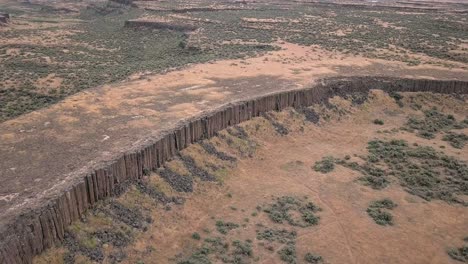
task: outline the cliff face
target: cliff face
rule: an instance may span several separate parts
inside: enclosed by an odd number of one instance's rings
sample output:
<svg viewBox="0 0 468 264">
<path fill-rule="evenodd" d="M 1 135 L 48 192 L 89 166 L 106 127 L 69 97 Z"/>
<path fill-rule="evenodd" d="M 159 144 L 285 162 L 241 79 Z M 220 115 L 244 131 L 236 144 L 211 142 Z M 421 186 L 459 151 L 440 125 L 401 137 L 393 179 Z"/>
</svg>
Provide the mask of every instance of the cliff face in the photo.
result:
<svg viewBox="0 0 468 264">
<path fill-rule="evenodd" d="M 306 89 L 280 92 L 227 105 L 182 123 L 175 130 L 168 131 L 158 138 L 149 140 L 134 148 L 128 150 L 118 158 L 104 165 L 96 165 L 93 171 L 83 172 L 78 172 L 69 188 L 63 189 L 59 196 L 51 197 L 40 206 L 9 219 L 0 219 L 0 263 L 31 263 L 33 257 L 63 239 L 65 228 L 73 222 L 79 219 L 87 209 L 91 207 L 98 201 L 117 194 L 125 182 L 138 180 L 142 177 L 145 171 L 157 169 L 187 146 L 202 139 L 210 138 L 221 130 L 260 115 L 268 111 L 279 111 L 287 107 L 302 108 L 325 100 L 336 95 L 344 95 L 355 92 L 366 92 L 372 89 L 381 89 L 387 91 L 416 92 L 453 93 L 463 94 L 468 93 L 468 82 L 458 81 L 445 81 L 414 79 L 403 79 L 372 77 L 357 77 L 353 78 L 334 78 L 321 80 L 317 85 Z"/>
</svg>

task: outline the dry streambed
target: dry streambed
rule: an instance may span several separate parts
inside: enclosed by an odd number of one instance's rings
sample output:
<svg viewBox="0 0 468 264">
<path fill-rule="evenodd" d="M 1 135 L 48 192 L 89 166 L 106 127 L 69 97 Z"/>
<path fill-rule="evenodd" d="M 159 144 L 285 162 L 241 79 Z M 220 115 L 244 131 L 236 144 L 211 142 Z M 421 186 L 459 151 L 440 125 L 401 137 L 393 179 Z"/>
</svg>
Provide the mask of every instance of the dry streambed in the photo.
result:
<svg viewBox="0 0 468 264">
<path fill-rule="evenodd" d="M 466 141 L 468 111 L 466 97 L 425 93 L 411 93 L 387 94 L 381 91 L 372 91 L 368 94 L 352 94 L 346 98 L 334 97 L 326 103 L 301 110 L 287 109 L 278 113 L 270 113 L 219 132 L 216 137 L 188 147 L 162 168 L 154 172 L 146 171 L 142 181 L 130 186 L 118 197 L 101 202 L 80 221 L 69 227 L 63 244 L 49 250 L 35 259 L 35 263 L 328 263 L 456 263 L 467 262 L 466 240 L 468 227 L 468 176 Z"/>
</svg>

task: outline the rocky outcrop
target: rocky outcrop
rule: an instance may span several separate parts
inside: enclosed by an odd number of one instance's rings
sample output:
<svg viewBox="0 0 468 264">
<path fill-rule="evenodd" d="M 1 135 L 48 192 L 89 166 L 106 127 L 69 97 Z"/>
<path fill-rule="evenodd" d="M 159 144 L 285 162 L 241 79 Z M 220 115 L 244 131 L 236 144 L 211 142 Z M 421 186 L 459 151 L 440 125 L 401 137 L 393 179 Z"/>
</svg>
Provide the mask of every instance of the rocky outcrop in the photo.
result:
<svg viewBox="0 0 468 264">
<path fill-rule="evenodd" d="M 458 81 L 448 81 L 362 77 L 342 78 L 324 79 L 312 87 L 305 89 L 280 92 L 229 104 L 220 108 L 179 124 L 175 129 L 166 132 L 158 138 L 150 138 L 133 149 L 129 150 L 118 158 L 109 163 L 97 165 L 93 171 L 79 172 L 68 189 L 64 189 L 60 195 L 50 198 L 46 204 L 17 216 L 6 223 L 0 225 L 0 263 L 31 263 L 33 256 L 40 253 L 63 239 L 65 230 L 72 222 L 80 219 L 86 211 L 98 201 L 119 193 L 124 183 L 140 179 L 145 171 L 157 169 L 187 146 L 200 140 L 212 137 L 221 130 L 258 116 L 268 111 L 279 111 L 288 107 L 300 108 L 321 102 L 336 95 L 344 95 L 355 92 L 366 92 L 371 89 L 380 89 L 388 91 L 395 91 L 412 92 L 419 91 L 441 93 L 468 93 L 468 82 Z"/>
</svg>

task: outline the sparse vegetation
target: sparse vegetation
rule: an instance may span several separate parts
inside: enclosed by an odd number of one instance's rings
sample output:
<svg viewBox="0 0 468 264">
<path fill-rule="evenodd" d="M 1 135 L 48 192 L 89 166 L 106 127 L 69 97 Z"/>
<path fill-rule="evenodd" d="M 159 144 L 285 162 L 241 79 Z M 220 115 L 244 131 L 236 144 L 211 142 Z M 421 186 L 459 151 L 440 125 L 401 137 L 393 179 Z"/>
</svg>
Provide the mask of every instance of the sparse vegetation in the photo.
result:
<svg viewBox="0 0 468 264">
<path fill-rule="evenodd" d="M 205 239 L 203 245 L 199 248 L 187 258 L 183 260 L 178 262 L 178 264 L 207 264 L 212 263 L 211 258 L 218 260 L 223 263 L 233 263 L 244 264 L 251 263 L 251 259 L 253 256 L 253 252 L 252 245 L 251 241 L 245 241 L 235 240 L 230 244 L 224 239 L 220 237 L 216 237 L 214 238 L 209 238 Z"/>
<path fill-rule="evenodd" d="M 377 224 L 382 225 L 393 225 L 393 216 L 387 210 L 391 210 L 397 206 L 392 200 L 388 199 L 382 199 L 384 200 L 379 200 L 371 202 L 371 203 L 367 209 L 368 214 Z"/>
<path fill-rule="evenodd" d="M 316 264 L 321 263 L 323 263 L 323 258 L 320 256 L 316 255 L 312 253 L 307 253 L 304 258 L 304 260 L 308 263 Z"/>
<path fill-rule="evenodd" d="M 201 238 L 200 234 L 196 232 L 192 233 L 192 238 L 196 240 L 200 240 Z"/>
<path fill-rule="evenodd" d="M 145 216 L 137 208 L 129 208 L 117 202 L 102 202 L 86 216 L 83 222 L 79 221 L 72 224 L 66 231 L 63 244 L 67 251 L 63 257 L 65 263 L 74 263 L 77 256 L 81 256 L 95 262 L 101 262 L 104 258 L 104 251 L 103 249 L 105 245 L 112 245 L 113 248 L 110 259 L 117 262 L 121 261 L 127 256 L 120 250 L 132 242 L 135 235 L 136 230 L 144 230 L 147 223 L 151 222 L 151 218 Z"/>
<path fill-rule="evenodd" d="M 276 229 L 266 228 L 268 229 L 261 230 L 257 230 L 257 239 L 260 240 L 276 241 L 279 242 L 283 244 L 287 243 L 296 239 L 297 233 L 294 231 L 289 231 L 285 229 Z"/>
<path fill-rule="evenodd" d="M 216 221 L 216 227 L 219 233 L 226 235 L 228 232 L 239 227 L 239 225 L 235 223 L 231 222 L 225 222 L 221 220 L 217 220 L 219 221 Z"/>
<path fill-rule="evenodd" d="M 468 245 L 466 245 L 459 248 L 453 248 L 448 250 L 447 252 L 450 257 L 455 260 L 462 262 L 468 263 Z"/>
<path fill-rule="evenodd" d="M 218 220 L 216 223 L 216 229 L 224 236 L 204 239 L 202 246 L 196 249 L 191 255 L 178 262 L 179 264 L 210 263 L 214 260 L 225 263 L 251 263 L 254 256 L 252 244 L 252 240 L 248 239 L 244 241 L 233 238 L 237 234 L 229 233 L 229 231 L 240 227 L 235 223 Z M 273 222 L 278 223 L 286 222 L 294 226 L 299 226 L 304 227 L 317 224 L 318 218 L 312 215 L 321 209 L 303 199 L 285 196 L 275 199 L 275 203 L 269 206 L 266 206 L 264 210 L 271 216 L 273 214 L 277 215 L 282 214 L 281 218 L 272 218 Z M 274 250 L 276 244 L 278 247 L 278 255 L 281 260 L 286 263 L 297 263 L 296 242 L 297 234 L 295 230 L 269 228 L 260 223 L 257 223 L 256 238 L 265 249 L 270 250 Z M 321 263 L 321 258 L 311 254 L 304 257 L 314 262 L 310 263 Z M 297 213 L 301 214 L 300 220 L 294 218 Z M 257 206 L 258 211 L 262 210 L 261 206 Z M 248 228 L 247 223 L 243 228 Z M 312 222 L 311 217 L 315 217 Z M 196 240 L 200 239 L 198 235 Z"/>
<path fill-rule="evenodd" d="M 468 140 L 468 136 L 462 133 L 459 133 L 461 134 L 449 132 L 441 139 L 449 142 L 451 146 L 455 148 L 462 149 L 465 145 Z"/>
<path fill-rule="evenodd" d="M 464 204 L 463 200 L 458 199 L 456 195 L 468 195 L 468 190 L 466 187 L 468 183 L 468 167 L 466 163 L 437 151 L 431 147 L 418 146 L 410 147 L 406 141 L 402 140 L 392 140 L 388 141 L 374 140 L 368 143 L 369 154 L 365 159 L 365 163 L 349 162 L 343 159 L 337 162 L 351 169 L 356 170 L 362 173 L 361 181 L 375 189 L 381 189 L 386 187 L 390 182 L 392 177 L 396 177 L 400 184 L 410 193 L 418 196 L 427 200 L 437 199 L 452 202 Z"/>
<path fill-rule="evenodd" d="M 456 53 L 465 38 L 465 30 L 460 23 L 463 13 L 437 13 L 421 9 L 417 16 L 394 10 L 390 7 L 376 6 L 371 8 L 374 12 L 350 5 L 345 8 L 338 4 L 311 4 L 294 2 L 286 8 L 278 8 L 275 3 L 259 2 L 252 3 L 247 7 L 239 8 L 235 2 L 223 9 L 215 10 L 204 2 L 197 2 L 192 9 L 187 9 L 184 1 L 159 2 L 156 10 L 139 8 L 113 1 L 90 4 L 80 12 L 67 14 L 67 19 L 72 18 L 79 22 L 71 23 L 57 15 L 50 6 L 18 3 L 17 8 L 3 4 L 1 8 L 15 14 L 22 14 L 26 22 L 35 25 L 48 24 L 48 26 L 15 29 L 0 32 L 1 39 L 13 39 L 19 37 L 40 37 L 37 43 L 6 44 L 0 48 L 3 63 L 0 67 L 0 81 L 6 85 L 0 94 L 1 102 L 0 121 L 49 105 L 81 90 L 103 84 L 122 80 L 137 72 L 160 72 L 189 64 L 225 58 L 241 58 L 279 49 L 274 43 L 278 38 L 288 42 L 309 46 L 315 45 L 327 50 L 350 54 L 360 54 L 366 57 L 400 61 L 413 65 L 424 63 L 436 63 L 444 67 L 452 67 L 451 62 L 467 62 L 466 49 Z M 169 21 L 174 25 L 189 24 L 191 28 L 203 28 L 200 32 L 185 33 L 177 30 L 141 28 L 135 29 L 122 27 L 126 21 L 144 16 L 157 16 Z M 49 87 L 46 93 L 41 92 L 36 81 L 48 75 L 52 73 L 63 81 L 58 87 Z M 10 54 L 5 51 L 12 48 L 21 50 L 19 54 Z M 420 58 L 418 54 L 444 61 L 440 62 Z M 181 17 L 172 15 L 185 11 L 193 11 Z M 398 104 L 402 104 L 398 94 L 391 92 Z M 47 45 L 48 41 L 58 45 Z"/>
<path fill-rule="evenodd" d="M 200 144 L 201 147 L 208 153 L 215 156 L 219 159 L 221 160 L 235 162 L 237 159 L 234 157 L 230 156 L 223 152 L 218 151 L 214 145 L 209 142 L 206 141 L 202 141 Z"/>
<path fill-rule="evenodd" d="M 384 125 L 384 121 L 380 119 L 374 119 L 373 122 L 374 124 L 379 125 Z"/>
<path fill-rule="evenodd" d="M 297 259 L 296 250 L 295 245 L 287 244 L 289 245 L 287 245 L 278 251 L 280 258 L 283 262 L 290 264 L 295 264 Z"/>
<path fill-rule="evenodd" d="M 160 176 L 175 190 L 181 192 L 192 192 L 193 190 L 193 177 L 179 174 L 167 167 L 166 168 L 162 168 L 157 171 Z"/>
<path fill-rule="evenodd" d="M 389 96 L 393 98 L 398 105 L 398 106 L 403 107 L 404 105 L 402 101 L 403 97 L 400 93 L 393 91 L 388 92 Z"/>
<path fill-rule="evenodd" d="M 25 27 L 32 22 L 54 24 L 40 29 L 1 30 L 0 35 L 4 40 L 19 36 L 26 39 L 56 33 L 63 36 L 59 43 L 7 44 L 0 47 L 0 102 L 0 122 L 51 104 L 84 89 L 123 80 L 136 73 L 160 73 L 186 65 L 220 59 L 253 56 L 276 49 L 277 40 L 303 45 L 313 45 L 331 51 L 368 57 L 403 61 L 413 66 L 427 61 L 412 57 L 411 53 L 455 62 L 468 63 L 467 57 L 450 51 L 466 41 L 466 28 L 461 22 L 462 15 L 456 13 L 442 14 L 422 10 L 420 14 L 410 15 L 384 7 L 372 7 L 364 11 L 357 7 L 344 8 L 332 3 L 312 5 L 312 3 L 266 3 L 255 1 L 222 10 L 200 9 L 186 6 L 187 2 L 173 1 L 159 1 L 160 10 L 145 10 L 113 3 L 97 4 L 72 17 L 75 21 L 61 28 L 61 20 L 36 9 L 35 4 L 24 10 L 27 14 L 32 10 L 45 17 L 22 17 Z M 183 264 L 230 263 L 256 263 L 257 250 L 271 250 L 270 254 L 286 263 L 323 263 L 323 258 L 313 253 L 302 254 L 302 248 L 296 248 L 297 229 L 313 226 L 324 220 L 319 217 L 320 207 L 303 197 L 283 196 L 253 210 L 249 207 L 237 202 L 243 198 L 237 190 L 231 190 L 235 195 L 223 192 L 218 198 L 234 203 L 240 207 L 222 205 L 224 212 L 236 214 L 243 225 L 218 219 L 215 224 L 219 237 L 207 237 L 217 235 L 204 228 L 203 238 L 198 232 L 182 234 L 190 244 L 190 252 L 184 251 L 173 260 Z M 347 154 L 342 161 L 328 155 L 313 165 L 316 172 L 329 173 L 339 164 L 362 173 L 361 182 L 375 189 L 382 189 L 391 184 L 399 183 L 410 193 L 427 200 L 435 199 L 466 205 L 466 201 L 458 196 L 468 195 L 468 169 L 466 162 L 449 156 L 430 147 L 411 145 L 402 140 L 373 140 L 368 143 L 368 155 L 356 162 Z M 110 202 L 97 205 L 82 222 L 73 223 L 67 231 L 64 239 L 65 263 L 74 263 L 78 254 L 90 262 L 120 262 L 127 256 L 123 248 L 133 241 L 136 235 L 144 232 L 152 220 L 144 204 L 114 197 Z M 239 125 L 220 132 L 221 143 L 202 142 L 198 153 L 211 155 L 212 164 L 199 164 L 194 156 L 182 155 L 176 158 L 188 171 L 187 175 L 169 167 L 162 168 L 157 171 L 174 192 L 183 192 L 185 197 L 202 181 L 215 181 L 219 177 L 212 171 L 224 169 L 217 163 L 236 164 L 237 158 L 230 155 L 235 152 L 238 157 L 252 157 L 259 145 L 254 141 L 254 132 Z M 468 139 L 467 135 L 455 133 L 450 130 L 468 127 L 468 120 L 458 122 L 454 116 L 431 109 L 424 111 L 424 118 L 410 117 L 404 129 L 417 132 L 420 137 L 431 139 L 443 131 L 443 139 L 456 148 L 462 149 Z M 202 30 L 188 34 L 181 31 L 122 28 L 123 22 L 143 15 L 191 21 Z M 390 211 L 397 206 L 391 199 L 372 201 L 365 212 L 379 225 L 394 225 L 394 219 Z M 168 203 L 178 204 L 184 200 L 169 196 L 143 181 L 136 184 L 135 192 L 169 211 Z M 262 120 L 272 125 L 277 134 L 287 136 L 292 129 L 268 112 Z M 271 226 L 257 226 L 255 244 L 240 233 L 244 230 L 266 220 Z M 448 250 L 453 259 L 467 262 L 467 246 Z M 368 101 L 367 93 L 357 93 L 347 97 L 354 106 Z M 311 107 L 302 111 L 306 121 L 317 123 L 320 117 Z M 399 106 L 403 107 L 403 96 L 395 92 L 389 92 Z M 384 119 L 366 120 L 366 124 L 384 125 Z M 37 82 L 51 77 L 44 90 Z M 307 69 L 293 69 L 292 74 L 303 74 Z M 144 178 L 150 178 L 151 170 L 144 168 Z M 20 50 L 18 55 L 10 55 L 9 49 Z M 384 130 L 385 136 L 391 137 L 395 131 Z M 423 110 L 423 105 L 411 104 L 414 109 Z M 143 245 L 140 252 L 142 259 L 146 253 Z M 254 218 L 244 218 L 244 210 Z M 248 64 L 241 60 L 236 66 Z M 255 17 L 257 21 L 249 21 L 248 17 Z M 333 33 L 346 27 L 345 32 Z M 384 27 L 377 20 L 390 25 Z M 200 183 L 220 187 L 214 183 Z M 221 152 L 222 147 L 226 147 L 228 152 Z M 145 263 L 140 259 L 132 263 Z M 293 165 L 303 165 L 297 160 Z M 71 34 L 63 34 L 63 29 Z"/>
<path fill-rule="evenodd" d="M 373 201 L 370 205 L 369 207 L 373 208 L 386 209 L 391 210 L 397 206 L 398 205 L 391 200 L 387 198 L 385 198 L 385 199 Z"/>
<path fill-rule="evenodd" d="M 262 116 L 271 123 L 271 124 L 275 130 L 278 134 L 283 136 L 288 134 L 289 132 L 288 128 L 280 122 L 275 118 L 274 114 L 270 113 L 264 113 Z"/>
<path fill-rule="evenodd" d="M 248 134 L 243 127 L 239 126 L 235 126 L 226 129 L 226 132 L 220 133 L 217 135 L 226 142 L 229 147 L 233 149 L 237 152 L 243 157 L 252 157 L 255 152 L 257 148 L 257 144 L 254 140 L 250 138 Z"/>
<path fill-rule="evenodd" d="M 331 156 L 326 156 L 328 157 L 324 157 L 321 161 L 317 161 L 313 167 L 314 170 L 318 172 L 324 173 L 328 173 L 334 170 L 335 166 L 335 161 L 333 157 Z"/>
<path fill-rule="evenodd" d="M 425 119 L 419 119 L 414 117 L 410 117 L 407 122 L 404 128 L 407 130 L 412 131 L 417 130 L 417 135 L 423 138 L 430 139 L 435 138 L 435 134 L 442 131 L 447 131 L 451 129 L 459 129 L 465 127 L 463 122 L 458 123 L 453 115 L 447 115 L 440 112 L 435 108 L 424 111 Z"/>
<path fill-rule="evenodd" d="M 252 246 L 251 242 L 248 241 L 242 242 L 238 240 L 236 240 L 232 242 L 232 244 L 234 247 L 233 254 L 234 252 L 234 258 L 235 262 L 243 256 L 251 257 L 253 254 Z"/>
<path fill-rule="evenodd" d="M 300 199 L 296 197 L 287 196 L 283 196 L 276 199 L 275 203 L 268 205 L 264 210 L 268 215 L 271 220 L 276 223 L 281 223 L 286 222 L 291 225 L 296 226 L 305 227 L 318 224 L 320 218 L 315 214 L 321 210 L 320 208 L 311 202 L 308 202 L 303 199 Z M 299 213 L 300 217 L 295 217 L 293 211 Z"/>
<path fill-rule="evenodd" d="M 382 225 L 393 225 L 393 216 L 389 213 L 380 209 L 376 208 L 368 208 L 367 211 L 368 214 L 377 224 Z"/>
</svg>

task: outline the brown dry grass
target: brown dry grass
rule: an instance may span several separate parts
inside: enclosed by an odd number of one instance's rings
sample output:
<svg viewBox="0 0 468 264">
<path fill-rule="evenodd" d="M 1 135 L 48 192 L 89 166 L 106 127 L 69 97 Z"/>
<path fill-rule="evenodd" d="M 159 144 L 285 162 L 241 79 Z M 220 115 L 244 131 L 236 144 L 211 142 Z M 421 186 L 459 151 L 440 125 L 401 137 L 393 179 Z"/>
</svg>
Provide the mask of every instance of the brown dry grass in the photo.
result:
<svg viewBox="0 0 468 264">
<path fill-rule="evenodd" d="M 253 259 L 260 263 L 281 263 L 278 253 L 284 245 L 257 240 L 258 223 L 270 228 L 285 228 L 297 231 L 296 248 L 299 263 L 307 252 L 313 252 L 323 257 L 327 263 L 452 263 L 445 250 L 450 247 L 457 247 L 456 243 L 468 228 L 467 222 L 468 212 L 466 207 L 439 201 L 425 201 L 404 191 L 398 184 L 394 183 L 383 190 L 374 190 L 357 182 L 360 173 L 338 166 L 331 173 L 323 174 L 311 169 L 315 162 L 329 155 L 342 158 L 349 154 L 352 160 L 358 159 L 354 155 L 365 155 L 367 142 L 375 138 L 384 139 L 404 139 L 409 142 L 438 148 L 444 146 L 443 152 L 462 160 L 468 160 L 468 152 L 455 149 L 439 138 L 432 140 L 425 140 L 409 132 L 398 130 L 406 121 L 407 115 L 419 113 L 410 107 L 410 103 L 424 103 L 425 107 L 438 106 L 440 111 L 453 114 L 460 120 L 468 114 L 465 102 L 446 95 L 418 94 L 405 93 L 405 107 L 401 108 L 388 96 L 380 91 L 374 91 L 370 94 L 369 101 L 359 106 L 352 106 L 349 101 L 337 97 L 331 101 L 337 108 L 315 107 L 316 111 L 329 117 L 329 121 L 321 120 L 318 126 L 305 122 L 301 115 L 291 109 L 272 115 L 291 132 L 285 136 L 279 136 L 265 118 L 257 118 L 240 125 L 257 145 L 251 158 L 241 156 L 236 145 L 218 137 L 209 140 L 217 149 L 239 159 L 232 167 L 203 151 L 199 145 L 192 145 L 181 153 L 192 156 L 198 165 L 206 169 L 208 164 L 215 164 L 222 167 L 219 182 L 203 182 L 196 180 L 193 194 L 178 194 L 157 176 L 149 178 L 168 195 L 180 195 L 188 198 L 183 205 L 173 207 L 168 211 L 160 206 L 151 208 L 150 203 L 135 199 L 134 188 L 118 200 L 150 210 L 153 220 L 147 231 L 138 233 L 134 242 L 125 249 L 127 256 L 123 263 L 173 263 L 193 253 L 202 243 L 204 238 L 220 236 L 215 227 L 216 220 L 233 222 L 241 225 L 224 236 L 227 241 L 252 239 Z M 272 222 L 265 213 L 258 211 L 257 207 L 272 203 L 273 199 L 281 196 L 306 197 L 324 210 L 316 214 L 321 217 L 318 225 L 305 228 L 293 227 Z M 365 211 L 369 202 L 387 197 L 399 205 L 392 212 L 395 224 L 391 227 L 383 227 L 375 224 Z M 178 159 L 168 163 L 168 167 L 182 174 L 188 173 Z M 61 251 L 54 250 L 37 259 L 50 259 Z M 381 127 L 372 123 L 377 118 L 386 122 Z M 196 240 L 191 237 L 194 232 L 200 233 L 202 240 Z M 226 137 L 230 134 L 222 132 Z M 267 249 L 270 245 L 273 251 Z"/>
</svg>

